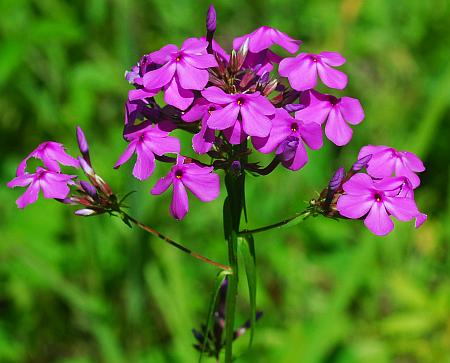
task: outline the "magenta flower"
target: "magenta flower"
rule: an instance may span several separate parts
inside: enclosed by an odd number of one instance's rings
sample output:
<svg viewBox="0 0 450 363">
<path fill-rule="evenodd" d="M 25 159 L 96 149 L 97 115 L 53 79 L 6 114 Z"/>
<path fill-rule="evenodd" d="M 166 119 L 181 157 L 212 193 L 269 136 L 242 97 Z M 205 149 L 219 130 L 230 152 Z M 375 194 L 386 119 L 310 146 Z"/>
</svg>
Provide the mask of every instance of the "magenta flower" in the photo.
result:
<svg viewBox="0 0 450 363">
<path fill-rule="evenodd" d="M 272 128 L 268 137 L 264 138 L 253 138 L 252 140 L 256 149 L 263 153 L 269 153 L 276 149 L 276 153 L 284 166 L 291 170 L 298 170 L 304 166 L 308 160 L 307 153 L 304 144 L 308 145 L 311 149 L 316 150 L 321 148 L 323 144 L 322 137 L 322 131 L 320 125 L 315 123 L 305 123 L 290 116 L 286 110 L 281 108 L 276 110 L 275 116 L 272 120 Z"/>
<path fill-rule="evenodd" d="M 27 164 L 27 162 L 31 157 L 42 160 L 45 167 L 52 171 L 60 172 L 60 168 L 59 164 L 61 164 L 78 168 L 79 164 L 77 160 L 71 156 L 67 154 L 63 145 L 59 143 L 51 141 L 47 141 L 42 143 L 34 150 L 23 160 L 20 163 L 17 169 L 16 174 L 18 176 L 24 174 Z"/>
<path fill-rule="evenodd" d="M 201 128 L 199 132 L 193 136 L 192 141 L 192 145 L 195 152 L 199 154 L 204 154 L 211 150 L 215 140 L 215 130 L 208 127 L 207 122 L 212 112 L 221 108 L 219 106 L 211 103 L 203 98 L 198 98 L 194 103 L 190 110 L 183 115 L 182 114 L 182 119 L 186 122 L 193 122 L 201 120 Z"/>
<path fill-rule="evenodd" d="M 347 84 L 347 77 L 344 73 L 331 67 L 343 65 L 346 60 L 339 53 L 333 52 L 322 52 L 319 54 L 299 53 L 295 58 L 285 58 L 280 62 L 279 71 L 280 75 L 288 78 L 290 84 L 295 90 L 302 91 L 315 88 L 317 84 L 317 73 L 325 85 L 331 88 L 344 89 Z"/>
<path fill-rule="evenodd" d="M 28 188 L 16 201 L 17 206 L 20 208 L 24 208 L 29 204 L 34 203 L 38 198 L 39 192 L 41 189 L 45 198 L 53 198 L 62 199 L 66 198 L 70 191 L 68 184 L 74 183 L 70 179 L 77 177 L 73 175 L 62 174 L 57 172 L 38 167 L 35 174 L 22 173 L 6 184 L 9 188 L 13 188 L 19 186 L 23 187 L 28 186 Z"/>
<path fill-rule="evenodd" d="M 259 137 L 264 137 L 269 134 L 272 124 L 268 116 L 275 114 L 275 108 L 270 101 L 258 92 L 250 94 L 240 94 L 242 93 L 230 94 L 226 93 L 218 87 L 210 87 L 202 91 L 202 96 L 212 103 L 220 104 L 223 108 L 212 112 L 207 122 L 209 128 L 219 130 L 227 130 L 228 138 L 231 144 L 239 144 L 244 134 Z"/>
<path fill-rule="evenodd" d="M 302 101 L 306 106 L 304 109 L 297 111 L 295 115 L 297 119 L 303 120 L 306 122 L 315 122 L 321 124 L 327 120 L 325 131 L 326 137 L 338 146 L 343 146 L 351 140 L 353 131 L 347 124 L 355 125 L 360 123 L 364 118 L 364 112 L 358 99 L 347 97 L 337 98 L 333 96 L 324 94 L 312 90 L 302 95 Z"/>
<path fill-rule="evenodd" d="M 367 172 L 372 176 L 376 178 L 381 178 L 394 175 L 397 176 L 403 176 L 409 179 L 413 187 L 416 188 L 420 185 L 420 178 L 414 173 L 422 172 L 426 169 L 419 157 L 412 153 L 407 151 L 397 151 L 396 149 L 386 146 L 367 145 L 360 150 L 358 158 L 372 154 L 372 157 L 369 162 L 367 168 Z"/>
<path fill-rule="evenodd" d="M 386 235 L 393 229 L 394 225 L 389 215 L 391 215 L 402 221 L 408 221 L 419 216 L 419 212 L 415 203 L 412 198 L 400 195 L 404 182 L 404 177 L 394 178 L 389 177 L 379 181 L 374 181 L 368 174 L 358 173 L 351 177 L 347 182 L 343 184 L 343 189 L 346 194 L 340 196 L 337 202 L 337 209 L 341 215 L 353 219 L 358 219 L 366 216 L 364 222 L 367 228 L 377 235 Z"/>
<path fill-rule="evenodd" d="M 185 41 L 180 49 L 176 46 L 172 44 L 167 45 L 159 50 L 150 54 L 152 61 L 163 66 L 159 68 L 148 72 L 143 77 L 143 84 L 146 89 L 151 90 L 158 89 L 164 86 L 164 98 L 167 103 L 176 107 L 182 110 L 186 109 L 194 100 L 194 93 L 190 90 L 202 90 L 208 82 L 209 78 L 208 67 L 217 67 L 217 63 L 213 55 L 205 52 L 208 45 L 206 41 L 194 38 L 190 38 Z"/>
<path fill-rule="evenodd" d="M 137 179 L 142 180 L 146 179 L 152 175 L 155 167 L 155 154 L 159 156 L 168 153 L 179 153 L 180 149 L 179 139 L 169 136 L 169 132 L 163 131 L 158 125 L 154 125 L 150 125 L 140 130 L 127 134 L 124 136 L 129 142 L 129 144 L 124 152 L 114 166 L 114 168 L 118 168 L 123 164 L 130 159 L 135 152 L 137 156 L 135 165 L 133 169 L 133 174 Z"/>
<path fill-rule="evenodd" d="M 183 219 L 189 209 L 188 202 L 188 197 L 186 188 L 192 192 L 197 198 L 204 202 L 209 202 L 217 198 L 220 192 L 220 183 L 219 176 L 213 173 L 213 167 L 206 167 L 200 166 L 194 163 L 183 163 L 187 160 L 182 156 L 178 156 L 176 165 L 174 165 L 168 175 L 160 179 L 152 189 L 150 194 L 159 195 L 168 189 L 170 185 L 173 185 L 173 192 L 172 201 L 170 207 L 170 212 L 174 218 L 179 220 Z"/>
<path fill-rule="evenodd" d="M 288 52 L 293 53 L 297 52 L 302 41 L 290 38 L 288 35 L 282 32 L 277 29 L 265 26 L 263 26 L 250 33 L 234 39 L 233 44 L 233 49 L 239 49 L 248 37 L 249 39 L 249 51 L 252 53 L 258 53 L 269 48 L 275 44 L 276 44 L 287 50 Z"/>
</svg>

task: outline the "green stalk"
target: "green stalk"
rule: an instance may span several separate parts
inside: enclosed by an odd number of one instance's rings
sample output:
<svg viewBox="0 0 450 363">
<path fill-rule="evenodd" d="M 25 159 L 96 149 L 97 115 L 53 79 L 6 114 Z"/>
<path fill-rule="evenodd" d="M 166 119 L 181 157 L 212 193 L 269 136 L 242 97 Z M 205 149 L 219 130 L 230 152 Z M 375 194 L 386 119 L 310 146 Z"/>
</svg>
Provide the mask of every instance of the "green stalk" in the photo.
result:
<svg viewBox="0 0 450 363">
<path fill-rule="evenodd" d="M 224 204 L 224 232 L 228 245 L 228 252 L 229 264 L 231 268 L 231 273 L 228 277 L 228 286 L 226 298 L 225 336 L 225 363 L 232 363 L 232 349 L 234 330 L 236 303 L 238 284 L 237 240 L 239 232 L 241 215 L 245 205 L 244 196 L 244 188 L 245 178 L 244 174 L 238 176 L 228 173 L 225 177 L 225 181 L 227 193 L 227 197 Z"/>
</svg>

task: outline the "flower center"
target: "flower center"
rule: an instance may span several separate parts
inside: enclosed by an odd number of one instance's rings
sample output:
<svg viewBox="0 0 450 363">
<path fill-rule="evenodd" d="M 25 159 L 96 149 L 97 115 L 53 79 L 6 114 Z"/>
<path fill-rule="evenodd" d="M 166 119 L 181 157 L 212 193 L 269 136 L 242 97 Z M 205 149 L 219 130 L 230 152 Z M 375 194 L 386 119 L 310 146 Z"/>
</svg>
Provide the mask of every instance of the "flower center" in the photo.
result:
<svg viewBox="0 0 450 363">
<path fill-rule="evenodd" d="M 318 58 L 315 56 L 313 56 L 312 59 L 313 62 L 318 62 Z"/>
<path fill-rule="evenodd" d="M 298 131 L 298 124 L 296 123 L 292 123 L 291 126 L 291 131 L 296 132 Z"/>
<path fill-rule="evenodd" d="M 237 101 L 237 103 L 239 106 L 243 105 L 244 101 L 243 100 L 239 98 Z"/>
<path fill-rule="evenodd" d="M 329 101 L 333 106 L 337 104 L 339 102 L 338 98 L 335 97 L 330 95 L 329 97 Z"/>
<path fill-rule="evenodd" d="M 177 170 L 175 173 L 175 176 L 177 179 L 181 179 L 183 174 L 181 170 Z"/>
<path fill-rule="evenodd" d="M 376 201 L 377 202 L 381 202 L 382 200 L 382 195 L 379 193 L 375 193 L 374 197 Z"/>
</svg>

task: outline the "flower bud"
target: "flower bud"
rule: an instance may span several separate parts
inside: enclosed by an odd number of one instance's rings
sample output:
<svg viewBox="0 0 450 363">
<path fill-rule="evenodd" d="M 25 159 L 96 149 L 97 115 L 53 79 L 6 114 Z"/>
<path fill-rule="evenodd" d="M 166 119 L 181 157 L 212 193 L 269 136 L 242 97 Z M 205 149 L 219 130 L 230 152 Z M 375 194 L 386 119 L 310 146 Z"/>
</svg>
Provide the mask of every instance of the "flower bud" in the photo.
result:
<svg viewBox="0 0 450 363">
<path fill-rule="evenodd" d="M 208 9 L 206 19 L 206 28 L 208 33 L 214 33 L 216 29 L 216 12 L 214 6 L 211 4 Z"/>
<path fill-rule="evenodd" d="M 278 156 L 281 161 L 286 162 L 293 159 L 294 157 L 299 144 L 299 138 L 294 136 L 290 136 L 287 138 L 281 143 L 276 152 Z"/>
<path fill-rule="evenodd" d="M 355 172 L 359 171 L 367 166 L 368 162 L 371 160 L 372 156 L 372 154 L 369 154 L 356 161 L 353 165 L 351 169 L 351 170 Z"/>
<path fill-rule="evenodd" d="M 88 182 L 84 181 L 80 181 L 80 184 L 84 191 L 90 196 L 94 198 L 97 196 L 97 191 L 95 187 L 93 186 Z"/>
<path fill-rule="evenodd" d="M 75 211 L 74 214 L 80 216 L 90 216 L 96 214 L 96 211 L 91 209 L 86 208 L 84 209 L 80 209 Z"/>
<path fill-rule="evenodd" d="M 87 176 L 90 177 L 94 177 L 95 174 L 94 171 L 88 162 L 82 157 L 78 157 L 78 160 L 82 169 Z"/>
<path fill-rule="evenodd" d="M 338 189 L 342 182 L 345 176 L 345 169 L 342 167 L 340 167 L 335 173 L 331 179 L 328 185 L 329 190 L 334 191 Z"/>
<path fill-rule="evenodd" d="M 77 126 L 76 131 L 77 140 L 79 148 L 80 151 L 86 161 L 90 164 L 89 147 L 87 141 L 87 140 L 81 127 Z"/>
<path fill-rule="evenodd" d="M 301 104 L 288 104 L 284 106 L 284 108 L 287 112 L 291 113 L 292 112 L 296 112 L 305 108 L 305 105 Z"/>
</svg>

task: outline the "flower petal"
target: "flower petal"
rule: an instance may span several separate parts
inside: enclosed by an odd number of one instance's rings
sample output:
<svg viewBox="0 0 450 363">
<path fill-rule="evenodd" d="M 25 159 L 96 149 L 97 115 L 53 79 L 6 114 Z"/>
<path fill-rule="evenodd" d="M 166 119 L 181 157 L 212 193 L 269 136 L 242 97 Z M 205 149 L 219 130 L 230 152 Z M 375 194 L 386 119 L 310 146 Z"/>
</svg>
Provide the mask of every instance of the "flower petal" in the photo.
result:
<svg viewBox="0 0 450 363">
<path fill-rule="evenodd" d="M 344 120 L 340 111 L 338 107 L 333 107 L 330 112 L 327 123 L 325 127 L 325 133 L 329 140 L 338 146 L 342 146 L 346 144 L 351 140 L 353 132 L 351 128 L 347 124 Z"/>
<path fill-rule="evenodd" d="M 170 60 L 171 58 L 171 54 L 175 53 L 179 50 L 177 46 L 172 44 L 168 44 L 160 49 L 160 50 L 150 53 L 150 58 L 152 62 L 159 64 L 164 64 Z"/>
<path fill-rule="evenodd" d="M 363 120 L 365 115 L 359 100 L 354 98 L 348 97 L 341 97 L 339 104 L 339 108 L 345 120 L 349 123 L 353 125 L 359 124 Z"/>
<path fill-rule="evenodd" d="M 162 67 L 155 70 L 150 71 L 144 74 L 143 79 L 143 83 L 146 89 L 150 89 L 151 90 L 160 88 L 168 84 L 172 79 L 175 73 L 177 67 L 175 62 L 170 61 Z"/>
<path fill-rule="evenodd" d="M 39 193 L 40 187 L 40 185 L 38 181 L 33 181 L 28 188 L 16 201 L 17 206 L 22 209 L 26 207 L 29 204 L 31 204 L 37 201 Z"/>
<path fill-rule="evenodd" d="M 154 154 L 146 147 L 144 143 L 138 143 L 136 147 L 136 153 L 137 155 L 136 162 L 133 169 L 133 176 L 140 180 L 144 180 L 151 176 L 155 168 L 155 161 Z"/>
<path fill-rule="evenodd" d="M 221 89 L 215 86 L 212 86 L 207 88 L 201 92 L 203 97 L 209 101 L 214 103 L 221 104 L 229 104 L 229 103 L 234 101 L 234 97 L 231 95 L 227 94 Z"/>
<path fill-rule="evenodd" d="M 269 135 L 272 125 L 272 124 L 269 118 L 259 112 L 252 104 L 248 103 L 243 105 L 240 110 L 242 119 L 242 123 L 245 133 L 251 136 L 264 137 Z"/>
<path fill-rule="evenodd" d="M 183 176 L 181 180 L 184 185 L 199 199 L 204 202 L 208 202 L 214 200 L 219 196 L 220 192 L 220 180 L 218 175 L 214 173 L 204 174 L 191 174 L 187 171 Z"/>
<path fill-rule="evenodd" d="M 161 194 L 167 190 L 172 183 L 173 181 L 172 173 L 170 173 L 164 177 L 160 178 L 153 188 L 150 191 L 152 195 L 157 195 Z"/>
<path fill-rule="evenodd" d="M 371 195 L 373 187 L 373 182 L 372 178 L 368 175 L 363 173 L 357 173 L 351 177 L 348 181 L 343 184 L 343 189 L 346 193 L 354 195 Z"/>
<path fill-rule="evenodd" d="M 353 219 L 358 219 L 367 214 L 374 203 L 374 201 L 371 195 L 353 195 L 345 194 L 340 196 L 338 200 L 336 205 L 337 209 L 342 216 Z"/>
<path fill-rule="evenodd" d="M 182 110 L 187 109 L 192 103 L 194 99 L 194 94 L 192 91 L 183 89 L 179 83 L 177 77 L 174 77 L 170 83 L 165 88 L 164 100 L 165 100 L 167 104 L 174 106 Z"/>
<path fill-rule="evenodd" d="M 290 72 L 287 77 L 292 88 L 298 91 L 303 91 L 314 88 L 317 83 L 317 68 L 316 63 L 312 61 L 311 57 L 304 57 L 297 61 L 295 69 Z M 284 60 L 280 62 L 280 68 L 284 61 Z"/>
<path fill-rule="evenodd" d="M 179 220 L 183 219 L 189 209 L 188 202 L 188 198 L 187 193 L 184 186 L 182 182 L 177 179 L 173 184 L 173 190 L 172 201 L 170 207 L 170 211 L 173 217 Z"/>
<path fill-rule="evenodd" d="M 209 74 L 207 70 L 198 69 L 194 67 L 188 63 L 183 61 L 179 61 L 177 65 L 177 77 L 181 86 L 185 89 L 201 90 L 205 87 L 208 82 L 209 78 Z"/>
<path fill-rule="evenodd" d="M 327 65 L 321 62 L 317 62 L 317 70 L 321 80 L 327 86 L 331 88 L 339 89 L 343 89 L 347 86 L 348 78 L 346 74 Z"/>
<path fill-rule="evenodd" d="M 382 202 L 377 202 L 373 204 L 373 205 L 369 213 L 364 222 L 367 228 L 372 232 L 377 235 L 382 236 L 386 235 L 393 229 L 394 225 L 392 221 L 389 217 L 384 206 Z"/>
<path fill-rule="evenodd" d="M 323 145 L 322 129 L 320 125 L 314 122 L 310 123 L 306 123 L 300 122 L 298 126 L 299 126 L 299 133 L 302 139 L 307 144 L 310 149 L 316 150 L 320 149 Z"/>
<path fill-rule="evenodd" d="M 232 127 L 236 123 L 239 112 L 239 106 L 234 103 L 230 103 L 224 108 L 213 111 L 207 121 L 207 124 L 211 129 L 222 130 Z"/>
<path fill-rule="evenodd" d="M 319 54 L 324 63 L 328 64 L 330 66 L 339 66 L 343 65 L 346 61 L 346 59 L 340 54 L 336 52 L 328 52 L 324 51 L 326 52 L 322 52 Z"/>
<path fill-rule="evenodd" d="M 127 161 L 129 160 L 135 151 L 136 147 L 136 141 L 131 141 L 127 146 L 127 147 L 123 153 L 119 158 L 117 162 L 115 163 L 114 168 L 118 168 Z"/>
<path fill-rule="evenodd" d="M 414 200 L 410 198 L 392 197 L 385 197 L 383 202 L 388 212 L 392 215 L 399 220 L 404 221 L 408 221 L 416 217 L 419 213 L 416 204 Z"/>
</svg>

